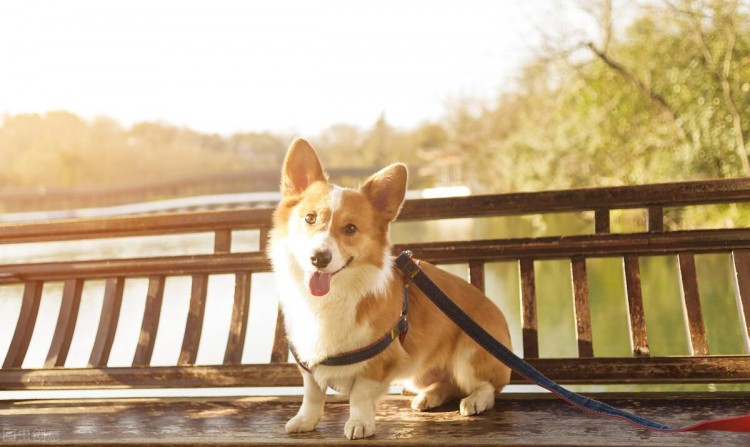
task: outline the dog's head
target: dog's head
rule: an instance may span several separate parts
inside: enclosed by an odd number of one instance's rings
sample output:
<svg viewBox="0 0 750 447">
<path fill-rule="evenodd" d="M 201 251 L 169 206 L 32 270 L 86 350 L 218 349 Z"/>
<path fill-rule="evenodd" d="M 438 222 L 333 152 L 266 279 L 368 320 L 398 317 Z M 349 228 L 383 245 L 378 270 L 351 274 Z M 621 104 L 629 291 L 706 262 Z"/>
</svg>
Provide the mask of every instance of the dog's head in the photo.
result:
<svg viewBox="0 0 750 447">
<path fill-rule="evenodd" d="M 317 154 L 307 141 L 298 138 L 292 144 L 286 156 L 281 173 L 281 187 L 282 199 L 274 216 L 273 245 L 282 244 L 287 254 L 271 253 L 276 267 L 278 256 L 285 256 L 293 263 L 293 271 L 300 275 L 311 295 L 320 297 L 339 287 L 368 291 L 374 276 L 383 271 L 390 253 L 388 233 L 389 225 L 397 216 L 403 203 L 407 181 L 407 170 L 404 164 L 393 164 L 376 173 L 357 189 L 342 188 L 329 182 Z"/>
</svg>

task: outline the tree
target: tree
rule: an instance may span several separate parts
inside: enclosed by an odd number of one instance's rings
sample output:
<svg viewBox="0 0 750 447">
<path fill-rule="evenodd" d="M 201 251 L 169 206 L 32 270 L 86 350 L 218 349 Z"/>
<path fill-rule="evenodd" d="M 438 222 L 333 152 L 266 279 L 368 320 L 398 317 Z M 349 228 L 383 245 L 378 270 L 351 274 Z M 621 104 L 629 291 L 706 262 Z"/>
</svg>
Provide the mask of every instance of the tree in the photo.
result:
<svg viewBox="0 0 750 447">
<path fill-rule="evenodd" d="M 578 33 L 554 40 L 563 44 L 545 46 L 537 57 L 524 67 L 513 89 L 500 95 L 495 104 L 472 116 L 459 110 L 447 119 L 455 125 L 450 144 L 472 151 L 473 167 L 478 171 L 486 191 L 531 190 L 643 183 L 747 175 L 747 140 L 750 117 L 750 27 L 747 8 L 743 3 L 714 0 L 681 0 L 679 4 L 650 2 L 644 6 L 622 5 L 636 9 L 627 14 L 617 11 L 611 0 L 583 1 L 584 8 L 601 27 L 595 38 Z M 625 27 L 614 18 L 623 16 L 632 17 Z"/>
<path fill-rule="evenodd" d="M 654 105 L 654 112 L 666 114 L 671 119 L 680 141 L 687 145 L 692 159 L 691 166 L 711 177 L 750 176 L 750 163 L 745 142 L 748 129 L 747 118 L 749 111 L 748 102 L 741 99 L 742 79 L 748 80 L 747 66 L 750 59 L 748 15 L 739 10 L 740 1 L 708 0 L 679 0 L 678 4 L 664 0 L 662 4 L 652 6 L 630 27 L 627 40 L 617 47 L 611 45 L 611 29 L 603 32 L 602 44 L 598 45 L 589 42 L 585 44 L 600 61 L 631 84 Z M 612 14 L 611 0 L 603 0 L 603 14 Z M 727 129 L 727 122 L 731 122 L 731 130 Z M 611 18 L 602 22 L 611 24 Z"/>
</svg>

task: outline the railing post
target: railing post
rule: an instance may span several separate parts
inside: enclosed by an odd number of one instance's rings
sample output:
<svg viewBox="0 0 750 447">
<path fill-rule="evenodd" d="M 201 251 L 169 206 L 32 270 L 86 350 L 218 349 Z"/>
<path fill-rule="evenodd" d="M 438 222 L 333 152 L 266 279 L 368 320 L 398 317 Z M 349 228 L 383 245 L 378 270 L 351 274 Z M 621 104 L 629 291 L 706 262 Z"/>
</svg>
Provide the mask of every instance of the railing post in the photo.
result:
<svg viewBox="0 0 750 447">
<path fill-rule="evenodd" d="M 594 357 L 590 312 L 589 295 L 587 282 L 586 263 L 585 258 L 581 257 L 575 257 L 571 259 L 571 271 L 577 335 L 578 349 L 579 357 Z"/>
<path fill-rule="evenodd" d="M 132 364 L 134 366 L 149 366 L 151 361 L 159 322 L 164 291 L 165 280 L 165 276 L 154 276 L 149 279 L 148 289 L 145 309 L 137 347 Z"/>
<path fill-rule="evenodd" d="M 648 232 L 653 233 L 662 232 L 664 231 L 663 214 L 663 207 L 659 206 L 652 206 L 648 208 Z"/>
<path fill-rule="evenodd" d="M 46 360 L 44 365 L 46 368 L 64 366 L 69 350 L 75 328 L 80 307 L 81 298 L 84 282 L 80 279 L 65 280 L 61 306 L 59 312 L 55 331 Z"/>
<path fill-rule="evenodd" d="M 522 334 L 523 340 L 524 358 L 539 358 L 537 313 L 535 285 L 534 263 L 533 259 L 524 258 L 519 261 L 519 267 L 521 282 L 521 301 L 522 323 Z"/>
<path fill-rule="evenodd" d="M 199 347 L 204 321 L 208 282 L 209 278 L 207 274 L 197 274 L 192 276 L 191 295 L 188 314 L 181 351 L 178 360 L 178 365 L 194 365 L 197 358 L 197 352 Z"/>
<path fill-rule="evenodd" d="M 469 282 L 480 290 L 484 293 L 485 291 L 485 285 L 484 262 L 478 261 L 469 261 Z"/>
<path fill-rule="evenodd" d="M 240 364 L 242 359 L 243 350 L 247 331 L 249 314 L 251 285 L 252 276 L 250 272 L 235 273 L 235 287 L 229 334 L 223 364 Z"/>
<path fill-rule="evenodd" d="M 271 357 L 271 363 L 283 363 L 287 362 L 289 353 L 289 343 L 286 334 L 283 312 L 279 306 L 277 315 L 277 319 L 274 339 Z"/>
<path fill-rule="evenodd" d="M 709 355 L 709 351 L 701 308 L 697 279 L 697 274 L 695 265 L 694 254 L 682 253 L 678 255 L 678 263 L 680 278 L 680 288 L 682 296 L 682 305 L 686 328 L 690 342 L 689 347 L 691 355 Z"/>
<path fill-rule="evenodd" d="M 88 366 L 93 367 L 103 367 L 107 366 L 119 319 L 125 282 L 123 277 L 112 278 L 107 280 L 105 287 L 103 303 L 98 327 L 94 345 L 89 359 Z"/>
<path fill-rule="evenodd" d="M 25 282 L 21 310 L 17 322 L 14 334 L 3 364 L 3 369 L 14 368 L 21 368 L 27 352 L 35 326 L 37 320 L 43 287 L 43 282 L 39 281 Z"/>
<path fill-rule="evenodd" d="M 595 212 L 595 234 L 603 234 L 610 233 L 610 209 L 596 209 Z"/>
<path fill-rule="evenodd" d="M 647 333 L 640 278 L 639 261 L 638 257 L 634 255 L 626 255 L 623 260 L 626 290 L 626 295 L 628 306 L 628 320 L 630 328 L 631 346 L 633 354 L 637 357 L 650 355 L 650 351 L 648 343 Z"/>
<path fill-rule="evenodd" d="M 746 353 L 750 355 L 750 250 L 733 250 L 732 255 L 735 277 L 735 297 L 742 330 L 741 330 Z"/>
<path fill-rule="evenodd" d="M 232 233 L 231 229 L 226 229 L 222 230 L 218 230 L 214 232 L 214 253 L 219 254 L 225 254 L 231 252 L 232 237 Z"/>
</svg>

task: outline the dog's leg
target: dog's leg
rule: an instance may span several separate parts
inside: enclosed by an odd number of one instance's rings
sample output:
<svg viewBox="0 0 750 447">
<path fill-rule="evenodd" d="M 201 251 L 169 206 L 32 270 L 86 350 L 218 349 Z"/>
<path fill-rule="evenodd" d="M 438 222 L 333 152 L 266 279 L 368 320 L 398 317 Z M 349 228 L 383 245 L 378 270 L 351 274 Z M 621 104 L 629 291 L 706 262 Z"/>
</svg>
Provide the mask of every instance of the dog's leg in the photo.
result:
<svg viewBox="0 0 750 447">
<path fill-rule="evenodd" d="M 388 383 L 380 382 L 365 378 L 360 376 L 356 378 L 352 387 L 350 394 L 350 418 L 345 425 L 345 434 L 348 439 L 360 439 L 374 435 L 375 429 L 375 412 L 378 400 L 388 389 Z"/>
<path fill-rule="evenodd" d="M 304 394 L 302 404 L 296 416 L 289 420 L 285 427 L 287 433 L 307 432 L 313 430 L 321 418 L 323 413 L 326 395 L 324 390 L 315 381 L 311 374 L 305 371 L 302 371 L 304 386 Z"/>
<path fill-rule="evenodd" d="M 492 383 L 489 376 L 500 373 L 494 371 L 491 367 L 495 361 L 484 351 L 479 351 L 475 348 L 468 345 L 468 337 L 458 349 L 461 349 L 454 358 L 453 372 L 455 380 L 467 397 L 460 401 L 459 411 L 461 415 L 468 416 L 479 414 L 494 407 L 496 387 Z"/>
<path fill-rule="evenodd" d="M 495 401 L 495 390 L 491 383 L 487 382 L 483 382 L 465 398 L 461 400 L 459 410 L 460 414 L 464 416 L 469 416 L 482 413 L 486 410 L 493 408 Z"/>
<path fill-rule="evenodd" d="M 411 403 L 411 408 L 420 411 L 426 411 L 432 409 L 441 405 L 449 400 L 460 396 L 461 392 L 455 383 L 446 378 L 445 380 L 433 383 L 419 392 L 413 399 Z"/>
</svg>

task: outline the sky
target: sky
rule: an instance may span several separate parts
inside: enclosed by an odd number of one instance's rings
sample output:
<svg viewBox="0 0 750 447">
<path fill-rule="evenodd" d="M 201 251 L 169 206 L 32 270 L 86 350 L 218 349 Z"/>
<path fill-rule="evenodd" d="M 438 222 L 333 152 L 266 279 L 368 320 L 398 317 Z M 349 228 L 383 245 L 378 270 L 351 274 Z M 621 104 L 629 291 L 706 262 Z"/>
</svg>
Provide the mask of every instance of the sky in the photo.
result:
<svg viewBox="0 0 750 447">
<path fill-rule="evenodd" d="M 0 72 L 0 114 L 37 113 L 63 109 L 88 119 L 106 115 L 127 126 L 140 121 L 160 121 L 201 131 L 223 134 L 266 131 L 303 134 L 317 133 L 334 124 L 345 123 L 370 128 L 383 113 L 391 125 L 407 129 L 444 115 L 448 106 L 464 99 L 489 100 L 513 82 L 523 61 L 529 60 L 549 17 L 555 15 L 563 0 L 360 1 L 342 0 L 321 1 L 133 0 L 14 0 L 0 3 L 0 52 L 3 62 Z"/>
</svg>

